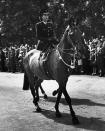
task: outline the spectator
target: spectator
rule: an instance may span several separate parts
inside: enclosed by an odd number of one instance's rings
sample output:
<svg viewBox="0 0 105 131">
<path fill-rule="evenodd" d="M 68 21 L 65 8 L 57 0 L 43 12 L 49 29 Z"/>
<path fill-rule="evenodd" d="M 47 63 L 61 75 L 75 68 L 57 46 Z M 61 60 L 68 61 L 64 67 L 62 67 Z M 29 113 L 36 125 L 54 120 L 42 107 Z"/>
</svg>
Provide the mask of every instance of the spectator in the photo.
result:
<svg viewBox="0 0 105 131">
<path fill-rule="evenodd" d="M 0 58 L 1 70 L 3 72 L 7 71 L 6 70 L 5 62 L 6 60 L 5 54 L 2 48 L 0 48 Z"/>
</svg>

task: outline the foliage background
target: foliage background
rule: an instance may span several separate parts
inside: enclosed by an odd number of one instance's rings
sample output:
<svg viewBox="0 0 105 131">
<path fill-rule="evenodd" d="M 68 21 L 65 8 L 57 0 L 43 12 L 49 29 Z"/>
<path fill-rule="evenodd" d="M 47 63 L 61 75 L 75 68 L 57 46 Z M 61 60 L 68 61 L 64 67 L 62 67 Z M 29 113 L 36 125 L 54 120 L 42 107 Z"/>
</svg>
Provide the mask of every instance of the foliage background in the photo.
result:
<svg viewBox="0 0 105 131">
<path fill-rule="evenodd" d="M 103 0 L 0 0 L 0 41 L 1 46 L 8 46 L 13 43 L 18 44 L 23 44 L 27 43 L 32 44 L 36 44 L 35 31 L 35 25 L 39 20 L 40 12 L 41 10 L 46 8 L 49 10 L 51 19 L 54 22 L 56 34 L 58 38 L 59 39 L 60 39 L 64 30 L 67 25 L 67 23 L 71 16 L 74 16 L 78 22 L 81 29 L 85 34 L 85 37 L 87 40 L 92 38 L 90 37 L 97 37 L 103 35 L 105 35 L 105 1 Z"/>
</svg>

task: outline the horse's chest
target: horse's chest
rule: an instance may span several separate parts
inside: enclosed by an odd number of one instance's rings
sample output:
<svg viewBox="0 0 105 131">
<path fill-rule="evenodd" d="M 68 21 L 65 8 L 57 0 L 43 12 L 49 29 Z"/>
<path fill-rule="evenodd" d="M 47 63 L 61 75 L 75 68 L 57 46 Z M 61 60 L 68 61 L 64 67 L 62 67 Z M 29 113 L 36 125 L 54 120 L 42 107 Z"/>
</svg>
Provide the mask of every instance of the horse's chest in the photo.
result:
<svg viewBox="0 0 105 131">
<path fill-rule="evenodd" d="M 55 53 L 54 51 L 50 57 L 50 62 L 49 60 L 50 68 L 52 71 L 53 77 L 57 79 L 61 78 L 63 75 L 63 73 L 65 73 L 64 69 L 65 71 L 64 64 L 62 62 L 58 51 L 56 49 Z"/>
</svg>

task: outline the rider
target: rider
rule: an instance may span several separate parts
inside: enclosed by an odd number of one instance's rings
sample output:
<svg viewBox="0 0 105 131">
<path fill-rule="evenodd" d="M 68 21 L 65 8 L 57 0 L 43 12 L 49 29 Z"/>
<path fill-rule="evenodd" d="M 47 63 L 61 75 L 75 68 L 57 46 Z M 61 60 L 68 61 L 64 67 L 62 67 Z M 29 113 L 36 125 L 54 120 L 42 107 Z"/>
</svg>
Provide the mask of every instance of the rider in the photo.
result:
<svg viewBox="0 0 105 131">
<path fill-rule="evenodd" d="M 55 36 L 53 23 L 49 21 L 49 12 L 46 10 L 45 10 L 41 12 L 42 16 L 41 14 L 42 21 L 41 21 L 37 23 L 36 24 L 36 36 L 38 41 L 37 45 L 36 49 L 37 47 L 37 50 L 39 50 L 43 52 L 46 52 L 50 46 L 51 48 L 52 45 L 56 45 L 58 43 L 56 37 Z"/>
</svg>

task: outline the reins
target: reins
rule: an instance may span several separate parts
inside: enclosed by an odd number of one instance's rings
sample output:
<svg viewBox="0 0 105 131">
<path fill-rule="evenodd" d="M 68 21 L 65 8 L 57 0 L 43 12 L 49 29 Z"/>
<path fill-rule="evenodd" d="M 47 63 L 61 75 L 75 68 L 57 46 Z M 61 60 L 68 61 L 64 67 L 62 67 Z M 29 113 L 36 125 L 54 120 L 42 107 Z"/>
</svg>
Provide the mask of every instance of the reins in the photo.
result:
<svg viewBox="0 0 105 131">
<path fill-rule="evenodd" d="M 61 49 L 58 45 L 57 48 L 59 55 L 59 59 L 61 59 L 64 64 L 69 67 L 73 69 L 76 67 L 74 66 L 73 66 L 65 62 L 65 61 L 62 57 L 59 51 L 59 48 L 61 52 L 67 54 L 71 56 L 71 54 L 69 53 L 64 52 L 64 50 L 72 50 L 70 49 Z M 74 52 L 74 56 L 75 58 L 75 54 Z"/>
<path fill-rule="evenodd" d="M 61 51 L 60 52 L 70 55 L 72 54 L 65 52 L 68 51 L 72 51 L 73 52 L 75 50 L 71 49 L 63 49 L 57 46 L 57 49 Z"/>
<path fill-rule="evenodd" d="M 76 51 L 77 51 L 75 46 L 73 44 L 72 40 L 69 38 L 73 47 L 74 48 L 68 49 L 63 49 L 59 47 L 59 46 L 58 44 L 57 48 L 59 55 L 59 59 L 61 59 L 63 63 L 67 66 L 71 68 L 75 68 L 75 63 L 74 61 L 74 66 L 73 66 L 70 64 L 69 64 L 66 62 L 65 61 L 62 57 L 60 53 L 61 52 L 68 55 L 72 58 L 72 55 L 75 61 L 75 57 Z M 69 51 L 69 53 L 68 53 L 65 51 Z M 74 52 L 72 53 L 70 55 L 70 52 Z"/>
</svg>

